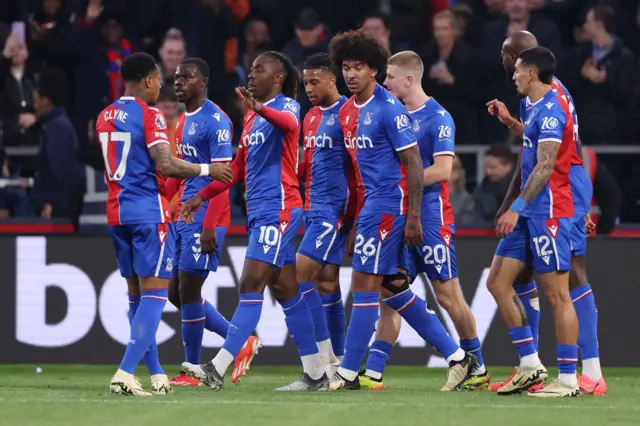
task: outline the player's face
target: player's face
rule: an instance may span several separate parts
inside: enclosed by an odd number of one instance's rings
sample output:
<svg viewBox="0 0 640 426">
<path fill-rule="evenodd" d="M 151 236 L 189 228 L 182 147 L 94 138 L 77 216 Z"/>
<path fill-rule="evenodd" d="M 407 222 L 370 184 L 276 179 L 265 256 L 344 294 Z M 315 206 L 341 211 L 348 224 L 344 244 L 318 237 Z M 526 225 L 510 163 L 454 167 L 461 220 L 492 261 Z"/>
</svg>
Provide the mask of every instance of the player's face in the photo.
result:
<svg viewBox="0 0 640 426">
<path fill-rule="evenodd" d="M 386 78 L 384 82 L 384 86 L 397 98 L 402 101 L 406 95 L 408 87 L 408 78 L 406 74 L 398 66 L 394 65 L 389 65 L 387 68 Z"/>
<path fill-rule="evenodd" d="M 345 60 L 342 65 L 342 72 L 348 88 L 351 93 L 355 94 L 363 92 L 370 84 L 375 84 L 375 76 L 377 75 L 377 71 L 371 68 L 366 64 L 360 61 L 354 60 Z"/>
<path fill-rule="evenodd" d="M 518 57 L 518 55 L 513 49 L 510 44 L 505 42 L 502 47 L 501 54 L 502 62 L 505 69 L 511 76 L 514 71 L 516 62 Z"/>
<path fill-rule="evenodd" d="M 434 37 L 439 45 L 449 45 L 454 42 L 456 35 L 453 24 L 449 18 L 445 18 L 443 19 L 435 19 L 433 23 L 433 33 Z"/>
<path fill-rule="evenodd" d="M 177 67 L 174 77 L 174 87 L 179 101 L 182 102 L 188 101 L 200 95 L 206 86 L 206 79 L 203 78 L 198 71 L 196 66 L 192 64 L 182 64 Z"/>
<path fill-rule="evenodd" d="M 149 100 L 149 104 L 155 104 L 159 96 L 161 85 L 161 74 L 159 68 L 156 68 L 145 80 L 146 89 Z"/>
<path fill-rule="evenodd" d="M 504 178 L 512 171 L 513 165 L 507 161 L 497 157 L 489 155 L 484 156 L 484 165 L 485 173 L 492 182 L 496 182 Z"/>
<path fill-rule="evenodd" d="M 248 77 L 248 89 L 252 96 L 258 100 L 263 99 L 268 96 L 275 83 L 280 82 L 283 77 L 282 69 L 279 63 L 273 59 L 267 56 L 261 55 L 255 59 L 251 67 Z"/>
<path fill-rule="evenodd" d="M 519 95 L 524 96 L 528 96 L 533 78 L 533 74 L 534 70 L 530 67 L 523 66 L 522 61 L 518 59 L 515 66 L 515 72 L 513 76 L 513 80 L 516 86 Z"/>
<path fill-rule="evenodd" d="M 327 106 L 326 103 L 331 93 L 335 88 L 336 78 L 332 73 L 325 69 L 303 69 L 303 83 L 305 91 L 310 102 L 315 106 L 319 105 L 323 106 Z"/>
</svg>

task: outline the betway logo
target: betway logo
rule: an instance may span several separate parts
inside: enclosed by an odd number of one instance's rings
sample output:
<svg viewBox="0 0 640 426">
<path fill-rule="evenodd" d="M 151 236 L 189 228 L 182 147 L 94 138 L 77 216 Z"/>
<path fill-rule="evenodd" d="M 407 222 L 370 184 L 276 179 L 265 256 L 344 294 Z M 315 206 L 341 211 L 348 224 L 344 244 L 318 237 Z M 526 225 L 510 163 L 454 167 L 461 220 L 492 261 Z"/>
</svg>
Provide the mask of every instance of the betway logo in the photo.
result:
<svg viewBox="0 0 640 426">
<path fill-rule="evenodd" d="M 305 136 L 304 141 L 304 147 L 307 149 L 315 147 L 318 148 L 333 148 L 333 143 L 332 138 L 324 134 L 313 136 L 314 135 Z"/>
<path fill-rule="evenodd" d="M 241 146 L 246 147 L 253 145 L 257 145 L 262 144 L 265 142 L 265 134 L 259 131 L 256 131 L 242 137 L 241 143 L 240 141 Z"/>
<path fill-rule="evenodd" d="M 349 132 L 345 138 L 345 144 L 348 149 L 352 149 L 356 147 L 360 149 L 373 148 L 373 144 L 371 139 L 366 136 L 360 136 L 350 137 L 351 133 Z"/>
<path fill-rule="evenodd" d="M 46 263 L 46 237 L 17 237 L 16 242 L 16 338 L 19 342 L 33 346 L 54 348 L 69 346 L 81 341 L 89 334 L 97 319 L 110 338 L 124 346 L 130 339 L 127 313 L 129 308 L 126 283 L 117 270 L 109 274 L 102 285 L 95 285 L 87 273 L 76 266 L 63 263 Z M 283 347 L 287 341 L 288 333 L 282 309 L 266 288 L 261 318 L 255 331 L 265 347 Z M 202 289 L 203 295 L 213 306 L 218 306 L 218 290 L 222 288 L 238 288 L 234 276 L 240 277 L 247 247 L 231 246 L 227 248 L 231 262 L 230 266 L 219 266 L 217 272 L 209 275 Z M 482 275 L 470 307 L 476 318 L 478 335 L 482 342 L 487 334 L 497 308 L 486 287 L 487 267 Z M 46 323 L 46 305 L 47 289 L 54 289 L 64 292 L 67 300 L 66 311 L 58 323 Z M 408 324 L 404 324 L 400 332 L 398 343 L 405 347 L 425 347 L 425 343 Z M 157 343 L 161 344 L 179 335 L 180 331 L 162 320 L 156 335 Z M 345 304 L 350 291 L 352 268 L 343 266 L 340 271 L 341 289 Z M 220 347 L 224 340 L 213 333 L 204 332 L 203 346 L 209 348 Z M 411 287 L 419 297 L 425 297 L 430 284 L 421 285 L 419 280 Z M 452 322 L 444 310 L 439 310 L 452 337 L 458 339 Z M 444 366 L 444 359 L 431 357 L 428 366 Z M 164 312 L 179 315 L 175 307 L 167 302 Z"/>
<path fill-rule="evenodd" d="M 197 157 L 197 152 L 196 148 L 188 144 L 184 144 L 180 143 L 176 145 L 177 152 L 178 154 L 186 157 L 187 156 Z"/>
</svg>

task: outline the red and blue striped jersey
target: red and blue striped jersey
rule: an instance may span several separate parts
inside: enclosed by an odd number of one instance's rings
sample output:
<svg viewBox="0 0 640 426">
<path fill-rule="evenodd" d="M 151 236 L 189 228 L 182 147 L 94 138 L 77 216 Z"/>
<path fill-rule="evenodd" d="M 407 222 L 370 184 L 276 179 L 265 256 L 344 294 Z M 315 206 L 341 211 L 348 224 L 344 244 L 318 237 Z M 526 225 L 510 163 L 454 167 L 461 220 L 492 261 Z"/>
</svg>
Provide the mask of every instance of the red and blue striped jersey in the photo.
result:
<svg viewBox="0 0 640 426">
<path fill-rule="evenodd" d="M 355 152 L 358 182 L 364 195 L 364 202 L 360 215 L 381 214 L 406 215 L 408 205 L 406 168 L 396 153 L 417 145 L 410 117 L 404 105 L 379 84 L 370 99 L 361 105 L 357 104 L 355 96 L 349 99 L 340 110 L 339 116 L 347 149 Z"/>
<path fill-rule="evenodd" d="M 442 155 L 455 156 L 455 125 L 452 117 L 434 98 L 429 98 L 422 106 L 415 110 L 409 111 L 413 125 L 413 130 L 417 138 L 424 169 L 434 164 L 434 157 Z M 424 187 L 421 214 L 422 224 L 440 226 L 454 223 L 453 210 L 449 201 L 449 188 L 447 181 Z"/>
<path fill-rule="evenodd" d="M 126 224 L 163 223 L 171 221 L 168 202 L 164 196 L 164 179 L 158 172 L 155 164 L 147 149 L 159 143 L 169 143 L 165 118 L 159 110 L 147 105 L 139 99 L 132 97 L 121 97 L 101 112 L 97 118 L 96 129 L 105 162 L 105 178 L 108 187 L 107 212 L 108 224 L 112 226 Z"/>
<path fill-rule="evenodd" d="M 303 125 L 304 145 L 304 162 L 306 166 L 305 187 L 305 210 L 329 210 L 341 215 L 345 213 L 349 195 L 347 179 L 347 175 L 351 161 L 344 142 L 343 135 L 338 116 L 339 110 L 346 101 L 347 97 L 342 97 L 334 104 L 325 108 L 318 106 L 314 107 L 306 114 Z"/>
<path fill-rule="evenodd" d="M 530 105 L 530 108 L 521 108 L 521 116 L 524 120 L 525 127 L 523 136 L 521 193 L 524 188 L 531 174 L 538 162 L 537 157 L 538 145 L 545 142 L 560 143 L 561 145 L 551 177 L 538 194 L 525 208 L 521 214 L 527 217 L 552 218 L 569 218 L 574 216 L 574 204 L 569 175 L 576 150 L 576 145 L 574 137 L 573 119 L 566 102 L 554 91 L 550 90 L 546 95 L 537 102 Z"/>
<path fill-rule="evenodd" d="M 248 110 L 244 116 L 243 127 L 238 155 L 245 155 L 245 182 L 247 198 L 247 211 L 252 212 L 264 210 L 287 210 L 302 207 L 302 200 L 299 190 L 299 184 L 297 175 L 299 147 L 298 143 L 300 131 L 299 118 L 300 105 L 295 100 L 280 94 L 264 104 L 274 109 L 292 114 L 298 123 L 297 127 L 289 132 L 283 133 L 261 116 L 252 110 Z"/>
</svg>

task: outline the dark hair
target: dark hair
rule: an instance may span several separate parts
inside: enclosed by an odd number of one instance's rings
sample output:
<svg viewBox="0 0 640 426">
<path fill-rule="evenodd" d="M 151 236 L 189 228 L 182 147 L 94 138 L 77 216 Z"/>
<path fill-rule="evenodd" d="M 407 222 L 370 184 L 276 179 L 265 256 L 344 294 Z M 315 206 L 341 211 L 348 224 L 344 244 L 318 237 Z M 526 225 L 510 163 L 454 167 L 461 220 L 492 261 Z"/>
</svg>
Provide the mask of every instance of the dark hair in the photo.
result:
<svg viewBox="0 0 640 426">
<path fill-rule="evenodd" d="M 503 163 L 507 162 L 513 164 L 516 162 L 516 156 L 512 152 L 508 145 L 504 144 L 493 144 L 487 149 L 484 154 L 486 156 L 492 156 L 501 159 Z"/>
<path fill-rule="evenodd" d="M 61 106 L 65 104 L 67 91 L 67 81 L 65 73 L 61 70 L 56 68 L 48 68 L 43 71 L 40 76 L 38 81 L 37 90 L 39 94 L 42 98 L 48 98 L 54 106 Z"/>
<path fill-rule="evenodd" d="M 532 66 L 536 68 L 541 82 L 547 84 L 551 84 L 555 73 L 557 64 L 555 56 L 550 50 L 544 47 L 539 46 L 533 48 L 527 49 L 520 53 L 519 58 L 522 62 L 523 65 Z"/>
<path fill-rule="evenodd" d="M 154 58 L 149 54 L 139 52 L 141 53 L 134 53 L 126 58 L 121 65 L 120 72 L 122 79 L 127 83 L 137 83 L 148 76 L 157 69 L 157 64 Z"/>
<path fill-rule="evenodd" d="M 341 69 L 344 61 L 351 60 L 361 61 L 370 67 L 377 70 L 379 77 L 385 73 L 389 54 L 387 50 L 379 41 L 372 37 L 365 34 L 362 29 L 345 32 L 337 35 L 332 38 L 330 44 L 330 55 L 332 64 L 335 69 Z"/>
<path fill-rule="evenodd" d="M 373 10 L 366 14 L 362 22 L 362 25 L 364 25 L 364 22 L 369 19 L 380 19 L 383 23 L 386 29 L 390 29 L 390 19 L 389 15 L 379 10 Z"/>
<path fill-rule="evenodd" d="M 303 69 L 323 69 L 328 71 L 334 74 L 336 74 L 335 70 L 332 65 L 330 56 L 326 53 L 317 53 L 308 57 L 304 63 Z"/>
<path fill-rule="evenodd" d="M 201 58 L 192 57 L 186 59 L 181 62 L 181 65 L 195 65 L 198 71 L 204 78 L 209 79 L 210 73 L 209 67 L 207 63 Z"/>
<path fill-rule="evenodd" d="M 174 89 L 173 86 L 167 85 L 165 85 L 161 87 L 158 99 L 157 99 L 156 103 L 164 101 L 177 102 L 178 102 L 178 99 Z"/>
<path fill-rule="evenodd" d="M 594 19 L 595 20 L 602 23 L 606 32 L 610 34 L 615 33 L 615 11 L 611 7 L 599 5 L 592 8 Z"/>
<path fill-rule="evenodd" d="M 280 62 L 285 70 L 285 78 L 283 83 L 282 92 L 285 96 L 296 99 L 298 92 L 300 77 L 297 70 L 295 68 L 292 61 L 288 55 L 278 51 L 267 51 L 261 54 Z"/>
</svg>

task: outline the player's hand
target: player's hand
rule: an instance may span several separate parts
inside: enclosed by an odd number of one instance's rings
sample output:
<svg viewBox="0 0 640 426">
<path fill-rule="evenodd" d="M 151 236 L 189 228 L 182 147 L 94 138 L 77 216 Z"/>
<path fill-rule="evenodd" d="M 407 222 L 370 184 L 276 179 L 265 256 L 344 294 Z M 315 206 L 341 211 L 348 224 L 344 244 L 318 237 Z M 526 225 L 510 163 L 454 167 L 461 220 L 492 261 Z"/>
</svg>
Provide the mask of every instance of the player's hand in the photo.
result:
<svg viewBox="0 0 640 426">
<path fill-rule="evenodd" d="M 508 110 L 505 104 L 497 99 L 493 99 L 486 104 L 489 114 L 496 117 L 503 125 L 511 126 L 515 120 L 511 115 Z"/>
<path fill-rule="evenodd" d="M 200 244 L 203 252 L 208 254 L 212 254 L 217 252 L 218 247 L 217 242 L 216 229 L 205 228 L 203 227 L 200 238 Z"/>
<path fill-rule="evenodd" d="M 496 213 L 494 220 L 494 226 L 497 226 L 498 221 L 500 218 L 500 217 L 504 215 L 509 208 L 510 204 L 503 203 L 500 207 Z"/>
<path fill-rule="evenodd" d="M 193 219 L 194 214 L 200 209 L 204 202 L 202 198 L 198 193 L 196 195 L 183 204 L 181 210 L 180 214 L 183 220 L 187 224 L 191 224 L 194 222 Z"/>
<path fill-rule="evenodd" d="M 353 256 L 356 236 L 356 228 L 355 224 L 354 224 L 348 235 L 347 241 L 345 247 L 345 251 L 347 255 L 352 256 Z"/>
<path fill-rule="evenodd" d="M 596 225 L 593 221 L 589 213 L 585 217 L 585 225 L 586 233 L 589 234 L 595 231 L 596 229 Z"/>
<path fill-rule="evenodd" d="M 244 101 L 246 107 L 258 113 L 262 111 L 263 106 L 261 103 L 254 99 L 250 92 L 245 88 L 241 87 L 237 87 L 235 90 L 240 99 Z"/>
<path fill-rule="evenodd" d="M 233 180 L 233 170 L 229 166 L 222 164 L 214 163 L 209 165 L 209 175 L 212 179 L 220 181 L 224 183 L 231 183 Z"/>
<path fill-rule="evenodd" d="M 496 233 L 503 237 L 509 236 L 513 231 L 516 225 L 519 218 L 519 214 L 509 209 L 498 219 L 496 226 Z"/>
<path fill-rule="evenodd" d="M 423 239 L 422 227 L 421 223 L 420 218 L 416 217 L 407 217 L 404 233 L 405 233 L 405 243 L 411 248 L 417 247 L 422 243 Z"/>
</svg>

